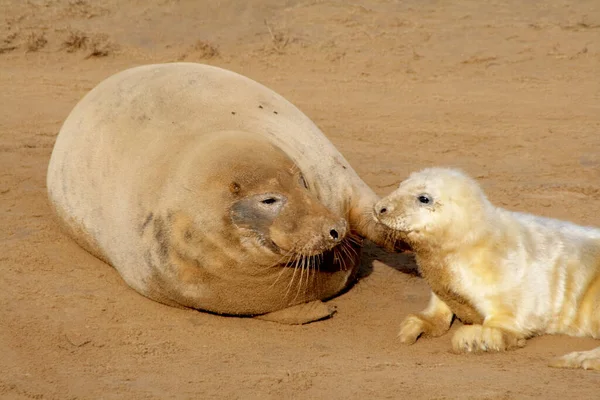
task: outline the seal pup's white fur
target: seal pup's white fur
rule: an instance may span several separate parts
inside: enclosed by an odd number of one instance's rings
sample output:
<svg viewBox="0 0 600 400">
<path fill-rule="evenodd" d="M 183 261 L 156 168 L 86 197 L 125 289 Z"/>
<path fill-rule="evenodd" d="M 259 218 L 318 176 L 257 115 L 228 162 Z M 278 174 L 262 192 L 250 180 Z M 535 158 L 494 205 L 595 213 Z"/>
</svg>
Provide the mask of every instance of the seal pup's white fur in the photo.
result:
<svg viewBox="0 0 600 400">
<path fill-rule="evenodd" d="M 375 204 L 375 213 L 380 221 L 394 230 L 412 246 L 422 274 L 433 290 L 428 307 L 417 315 L 410 315 L 403 321 L 399 335 L 401 342 L 411 344 L 421 335 L 438 336 L 448 332 L 454 315 L 468 324 L 457 330 L 452 339 L 452 348 L 457 352 L 500 351 L 525 345 L 525 339 L 542 334 L 600 337 L 600 229 L 579 226 L 572 223 L 507 210 L 493 206 L 476 182 L 456 169 L 430 168 L 412 174 L 392 193 Z M 590 351 L 571 353 L 551 361 L 551 366 L 600 370 L 600 347 Z"/>
</svg>

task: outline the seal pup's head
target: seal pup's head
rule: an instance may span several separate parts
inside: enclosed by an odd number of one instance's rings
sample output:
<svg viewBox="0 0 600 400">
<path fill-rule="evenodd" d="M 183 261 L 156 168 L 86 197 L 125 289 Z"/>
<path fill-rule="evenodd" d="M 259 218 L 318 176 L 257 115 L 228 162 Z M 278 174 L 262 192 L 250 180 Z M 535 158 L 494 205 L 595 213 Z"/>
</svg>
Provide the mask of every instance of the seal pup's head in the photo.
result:
<svg viewBox="0 0 600 400">
<path fill-rule="evenodd" d="M 396 190 L 376 203 L 374 210 L 377 220 L 394 230 L 413 247 L 438 247 L 451 248 L 476 240 L 487 227 L 486 220 L 491 205 L 479 185 L 472 179 L 457 169 L 443 168 L 438 167 L 425 169 L 411 174 L 408 179 L 404 180 Z"/>
</svg>

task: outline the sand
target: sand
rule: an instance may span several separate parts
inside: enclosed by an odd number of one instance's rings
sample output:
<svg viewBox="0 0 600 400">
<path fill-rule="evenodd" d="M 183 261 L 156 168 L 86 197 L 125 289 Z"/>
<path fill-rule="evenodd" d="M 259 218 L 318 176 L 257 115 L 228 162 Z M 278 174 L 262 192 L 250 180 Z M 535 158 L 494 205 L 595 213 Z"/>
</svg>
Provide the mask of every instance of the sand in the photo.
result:
<svg viewBox="0 0 600 400">
<path fill-rule="evenodd" d="M 75 103 L 101 80 L 118 71 L 139 64 L 185 60 L 221 66 L 251 77 L 284 95 L 314 120 L 372 188 L 384 196 L 413 170 L 434 165 L 460 167 L 480 181 L 494 203 L 503 207 L 600 226 L 600 1 L 497 1 L 334 1 L 260 0 L 252 1 L 32 0 L 27 2 L 0 0 L 0 399 L 284 399 L 380 399 L 502 399 L 599 398 L 600 372 L 547 368 L 548 359 L 569 351 L 592 349 L 600 343 L 591 339 L 546 336 L 530 340 L 525 348 L 503 354 L 451 355 L 449 335 L 403 347 L 395 338 L 403 316 L 426 306 L 428 286 L 415 274 L 412 256 L 388 254 L 368 243 L 363 258 L 364 278 L 350 291 L 330 301 L 339 309 L 332 319 L 303 326 L 287 326 L 245 318 L 229 318 L 164 306 L 142 297 L 126 286 L 114 269 L 82 250 L 61 231 L 49 208 L 45 186 L 46 167 L 58 130 Z"/>
</svg>

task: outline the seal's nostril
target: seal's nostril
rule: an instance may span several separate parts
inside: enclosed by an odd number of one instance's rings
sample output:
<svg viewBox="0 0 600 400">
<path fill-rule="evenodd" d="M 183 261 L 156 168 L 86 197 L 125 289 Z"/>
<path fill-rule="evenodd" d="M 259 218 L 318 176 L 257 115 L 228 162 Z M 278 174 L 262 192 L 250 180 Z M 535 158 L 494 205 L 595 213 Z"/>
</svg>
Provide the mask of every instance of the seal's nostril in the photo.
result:
<svg viewBox="0 0 600 400">
<path fill-rule="evenodd" d="M 334 238 L 332 239 L 337 240 L 339 238 L 339 234 L 338 233 L 335 229 L 331 229 L 329 233 L 331 238 Z"/>
<path fill-rule="evenodd" d="M 379 211 L 380 214 L 385 214 L 387 212 L 387 208 L 386 207 L 382 207 Z"/>
</svg>

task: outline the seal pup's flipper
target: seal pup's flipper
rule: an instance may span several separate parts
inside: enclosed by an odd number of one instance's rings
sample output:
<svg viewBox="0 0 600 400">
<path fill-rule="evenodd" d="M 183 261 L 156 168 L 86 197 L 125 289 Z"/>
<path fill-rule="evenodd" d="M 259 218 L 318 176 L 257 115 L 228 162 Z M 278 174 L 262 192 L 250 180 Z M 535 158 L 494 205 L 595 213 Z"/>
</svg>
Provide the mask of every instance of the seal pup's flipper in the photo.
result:
<svg viewBox="0 0 600 400">
<path fill-rule="evenodd" d="M 588 370 L 600 370 L 600 347 L 591 350 L 578 352 L 572 352 L 560 357 L 555 358 L 549 362 L 549 366 L 557 368 L 580 368 Z"/>
<path fill-rule="evenodd" d="M 325 319 L 331 317 L 336 311 L 335 306 L 326 304 L 319 300 L 310 302 L 303 303 L 280 310 L 254 317 L 263 320 L 285 324 L 296 325 L 305 324 Z"/>
</svg>

